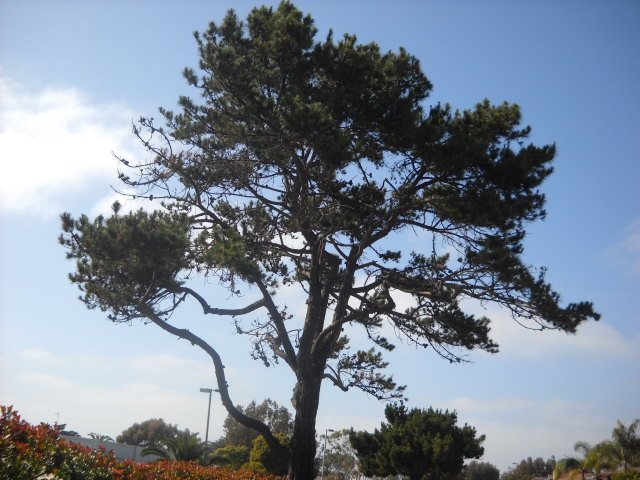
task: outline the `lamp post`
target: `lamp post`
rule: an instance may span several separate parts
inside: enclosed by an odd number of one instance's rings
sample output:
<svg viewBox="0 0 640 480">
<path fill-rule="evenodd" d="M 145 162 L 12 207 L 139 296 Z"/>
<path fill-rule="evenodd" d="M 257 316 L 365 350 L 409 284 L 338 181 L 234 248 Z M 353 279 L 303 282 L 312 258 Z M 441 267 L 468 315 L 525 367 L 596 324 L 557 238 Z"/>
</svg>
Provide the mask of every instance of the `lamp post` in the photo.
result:
<svg viewBox="0 0 640 480">
<path fill-rule="evenodd" d="M 324 472 L 324 468 L 326 452 L 326 445 L 328 433 L 331 432 L 333 433 L 335 431 L 332 429 L 326 429 L 325 432 L 322 461 L 321 470 L 321 480 L 323 480 Z"/>
<path fill-rule="evenodd" d="M 209 422 L 210 420 L 211 398 L 212 393 L 213 391 L 217 392 L 220 390 L 208 388 L 200 388 L 200 392 L 209 394 L 207 420 L 205 438 L 205 445 L 209 444 L 208 443 Z"/>
</svg>

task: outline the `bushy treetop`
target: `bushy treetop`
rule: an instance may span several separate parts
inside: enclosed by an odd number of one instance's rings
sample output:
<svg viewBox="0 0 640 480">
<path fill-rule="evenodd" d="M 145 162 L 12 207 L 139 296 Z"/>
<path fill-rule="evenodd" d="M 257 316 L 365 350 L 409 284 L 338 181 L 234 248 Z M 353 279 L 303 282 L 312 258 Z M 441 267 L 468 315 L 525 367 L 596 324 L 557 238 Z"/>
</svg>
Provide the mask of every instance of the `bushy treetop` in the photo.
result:
<svg viewBox="0 0 640 480">
<path fill-rule="evenodd" d="M 484 435 L 476 437 L 476 429 L 465 424 L 461 427 L 457 425 L 457 413 L 430 409 L 408 409 L 402 405 L 388 405 L 385 410 L 386 423 L 372 433 L 364 432 L 352 432 L 350 436 L 351 443 L 358 457 L 360 469 L 365 476 L 405 475 L 414 480 L 439 480 L 461 473 L 466 458 L 479 458 L 485 451 L 481 445 L 485 439 Z"/>
</svg>

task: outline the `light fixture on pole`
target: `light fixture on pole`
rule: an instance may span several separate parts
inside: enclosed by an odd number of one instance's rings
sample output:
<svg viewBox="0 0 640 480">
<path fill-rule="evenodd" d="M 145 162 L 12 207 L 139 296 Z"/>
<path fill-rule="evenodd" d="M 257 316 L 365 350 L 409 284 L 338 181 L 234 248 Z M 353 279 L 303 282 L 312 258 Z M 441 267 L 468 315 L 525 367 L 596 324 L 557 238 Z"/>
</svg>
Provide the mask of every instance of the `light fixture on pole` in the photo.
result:
<svg viewBox="0 0 640 480">
<path fill-rule="evenodd" d="M 322 461 L 321 470 L 321 480 L 323 480 L 324 472 L 324 468 L 326 452 L 326 445 L 328 433 L 331 432 L 333 433 L 335 431 L 332 429 L 326 429 L 325 432 Z"/>
<path fill-rule="evenodd" d="M 217 388 L 216 390 L 210 388 L 200 388 L 200 392 L 209 394 L 207 420 L 205 438 L 205 445 L 209 444 L 208 443 L 209 422 L 210 420 L 211 398 L 212 392 L 214 391 L 218 392 Z"/>
</svg>

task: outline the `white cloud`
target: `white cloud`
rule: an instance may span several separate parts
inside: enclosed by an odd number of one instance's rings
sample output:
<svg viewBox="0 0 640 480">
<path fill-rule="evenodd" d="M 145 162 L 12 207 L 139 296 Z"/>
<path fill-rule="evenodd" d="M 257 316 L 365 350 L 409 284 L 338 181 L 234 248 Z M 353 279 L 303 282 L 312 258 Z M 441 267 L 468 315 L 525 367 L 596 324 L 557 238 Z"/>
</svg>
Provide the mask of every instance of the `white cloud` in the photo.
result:
<svg viewBox="0 0 640 480">
<path fill-rule="evenodd" d="M 494 463 L 503 471 L 511 467 L 513 462 L 517 462 L 530 456 L 534 458 L 539 457 L 546 459 L 554 455 L 559 458 L 573 453 L 572 448 L 576 441 L 581 440 L 595 443 L 609 437 L 615 417 L 601 410 L 590 402 L 553 398 L 538 399 L 497 396 L 493 398 L 483 398 L 461 397 L 441 401 L 437 408 L 455 409 L 458 414 L 458 423 L 472 425 L 480 435 L 486 435 L 484 460 Z"/>
<path fill-rule="evenodd" d="M 486 435 L 484 458 L 496 464 L 502 472 L 511 467 L 513 462 L 517 462 L 530 456 L 534 458 L 539 457 L 546 459 L 553 455 L 560 458 L 574 454 L 573 446 L 576 441 L 581 440 L 592 442 L 600 441 L 608 437 L 612 428 L 611 419 L 600 417 L 594 414 L 577 416 L 565 413 L 561 415 L 547 415 L 543 421 L 535 421 L 528 416 L 523 416 L 523 422 L 507 422 L 485 421 L 469 422 L 477 428 L 478 433 Z"/>
<path fill-rule="evenodd" d="M 603 322 L 588 321 L 579 327 L 575 335 L 553 330 L 533 331 L 519 325 L 505 312 L 494 310 L 486 313 L 488 317 L 492 319 L 492 336 L 500 346 L 501 354 L 522 357 L 571 356 L 581 355 L 593 358 L 601 357 L 605 358 L 637 358 L 640 354 L 640 343 L 638 338 L 626 338 L 611 325 Z"/>
<path fill-rule="evenodd" d="M 30 360 L 41 360 L 50 358 L 52 356 L 50 352 L 43 350 L 39 348 L 30 348 L 20 352 L 19 355 L 21 357 Z"/>
<path fill-rule="evenodd" d="M 60 412 L 60 422 L 83 434 L 93 431 L 115 436 L 135 422 L 158 417 L 204 435 L 207 404 L 207 397 L 199 392 L 199 387 L 206 386 L 213 376 L 213 370 L 210 363 L 166 354 L 138 354 L 108 358 L 98 355 L 82 353 L 72 354 L 51 353 L 39 348 L 29 348 L 7 356 L 0 394 L 0 404 L 14 405 L 27 420 L 36 424 L 42 421 L 53 423 Z M 212 402 L 212 422 L 210 438 L 215 438 L 222 433 L 222 421 L 227 416 L 217 396 Z"/>
<path fill-rule="evenodd" d="M 467 397 L 459 397 L 447 402 L 447 409 L 464 412 L 468 414 L 479 412 L 493 412 L 498 411 L 500 412 L 521 410 L 530 408 L 535 404 L 531 400 L 519 399 L 502 399 L 480 400 Z"/>
<path fill-rule="evenodd" d="M 22 374 L 22 379 L 27 382 L 35 385 L 40 388 L 51 389 L 56 390 L 61 389 L 66 390 L 73 389 L 75 385 L 74 382 L 66 378 L 56 375 L 46 373 L 29 371 Z"/>
<path fill-rule="evenodd" d="M 0 112 L 0 156 L 2 164 L 2 174 L 0 178 L 0 211 L 14 213 L 28 213 L 50 215 L 59 213 L 64 207 L 64 201 L 71 195 L 87 189 L 87 184 L 93 180 L 103 178 L 108 181 L 115 179 L 117 163 L 111 152 L 131 157 L 136 150 L 135 140 L 130 132 L 130 124 L 134 114 L 122 105 L 93 105 L 83 93 L 74 88 L 58 89 L 47 89 L 37 92 L 30 92 L 5 78 L 0 77 L 0 97 L 2 101 Z"/>
<path fill-rule="evenodd" d="M 507 310 L 494 305 L 489 305 L 484 308 L 476 302 L 468 301 L 462 305 L 465 310 L 477 316 L 487 316 L 491 321 L 491 337 L 500 345 L 500 355 L 504 355 L 522 358 L 539 358 L 552 356 L 588 356 L 592 358 L 640 358 L 640 337 L 625 337 L 613 326 L 603 321 L 587 321 L 579 326 L 576 334 L 570 334 L 552 329 L 536 330 L 537 325 L 528 323 L 524 319 L 521 325 L 516 322 Z"/>
<path fill-rule="evenodd" d="M 508 311 L 497 306 L 488 306 L 484 308 L 474 301 L 465 301 L 462 306 L 464 310 L 475 315 L 488 317 L 491 321 L 491 337 L 500 345 L 500 355 L 521 358 L 540 358 L 552 356 L 579 356 L 593 358 L 613 358 L 640 359 L 640 337 L 625 337 L 609 323 L 590 321 L 581 325 L 575 335 L 559 331 L 548 329 L 542 331 L 525 328 L 514 320 Z M 393 295 L 398 310 L 402 311 L 414 303 L 410 294 L 395 291 Z M 386 322 L 378 333 L 392 340 L 397 340 L 395 328 Z M 363 334 L 354 333 L 352 339 L 355 345 L 359 338 L 368 343 Z M 469 358 L 473 361 L 480 353 L 472 351 Z M 462 354 L 470 353 L 460 350 Z"/>
<path fill-rule="evenodd" d="M 177 377 L 184 376 L 195 379 L 204 380 L 211 379 L 213 370 L 212 363 L 204 361 L 195 361 L 168 354 L 146 354 L 128 357 L 126 361 L 126 367 L 133 370 L 137 373 L 149 375 L 156 375 L 160 374 L 164 376 Z"/>
<path fill-rule="evenodd" d="M 606 256 L 612 259 L 617 263 L 623 266 L 632 274 L 636 275 L 640 274 L 640 219 L 638 219 L 626 228 L 622 239 L 611 247 L 605 252 Z"/>
</svg>

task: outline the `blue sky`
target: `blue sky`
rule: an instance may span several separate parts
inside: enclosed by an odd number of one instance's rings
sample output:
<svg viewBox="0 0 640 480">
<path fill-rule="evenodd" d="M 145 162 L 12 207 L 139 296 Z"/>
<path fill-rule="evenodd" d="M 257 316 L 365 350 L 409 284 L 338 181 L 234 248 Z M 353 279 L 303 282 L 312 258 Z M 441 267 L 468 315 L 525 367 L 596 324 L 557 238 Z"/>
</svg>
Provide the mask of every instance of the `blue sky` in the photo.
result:
<svg viewBox="0 0 640 480">
<path fill-rule="evenodd" d="M 398 383 L 406 383 L 411 406 L 457 409 L 460 419 L 487 435 L 484 459 L 503 469 L 527 456 L 569 455 L 576 440 L 596 442 L 608 437 L 617 419 L 627 423 L 640 416 L 640 315 L 636 306 L 640 285 L 640 170 L 637 146 L 640 105 L 640 6 L 637 2 L 465 1 L 456 2 L 342 1 L 298 2 L 300 9 L 313 15 L 322 37 L 332 27 L 336 36 L 354 32 L 362 42 L 377 41 L 384 50 L 404 47 L 419 58 L 435 89 L 429 103 L 449 102 L 456 108 L 468 108 L 485 98 L 520 104 L 535 143 L 557 143 L 556 172 L 546 184 L 548 219 L 531 226 L 524 258 L 533 265 L 547 265 L 549 278 L 566 301 L 593 300 L 603 321 L 582 326 L 576 336 L 530 332 L 519 327 L 502 312 L 489 308 L 500 354 L 471 353 L 471 364 L 452 366 L 429 352 L 402 345 L 388 358 Z M 114 436 L 133 423 L 155 416 L 204 434 L 207 397 L 198 391 L 212 382 L 211 367 L 202 353 L 149 325 L 111 325 L 100 312 L 86 310 L 66 277 L 71 267 L 56 241 L 61 211 L 100 213 L 114 198 L 110 185 L 117 185 L 116 166 L 111 154 L 141 155 L 130 133 L 130 122 L 141 115 L 155 114 L 158 106 L 173 107 L 179 95 L 191 93 L 180 75 L 185 66 L 196 66 L 197 56 L 192 32 L 221 19 L 232 2 L 124 1 L 101 2 L 0 0 L 0 345 L 0 404 L 13 404 L 31 422 L 60 420 L 81 433 L 98 432 Z M 270 397 L 288 406 L 293 381 L 285 368 L 266 369 L 249 358 L 249 345 L 228 325 L 187 310 L 179 319 L 218 346 L 230 373 L 231 395 L 238 404 Z M 360 393 L 345 393 L 324 385 L 317 429 L 351 427 L 373 429 L 382 419 L 384 405 Z M 214 400 L 210 439 L 220 435 L 224 411 Z M 256 3 L 241 1 L 232 4 L 242 18 Z M 222 301 L 227 296 L 203 284 Z"/>
</svg>

